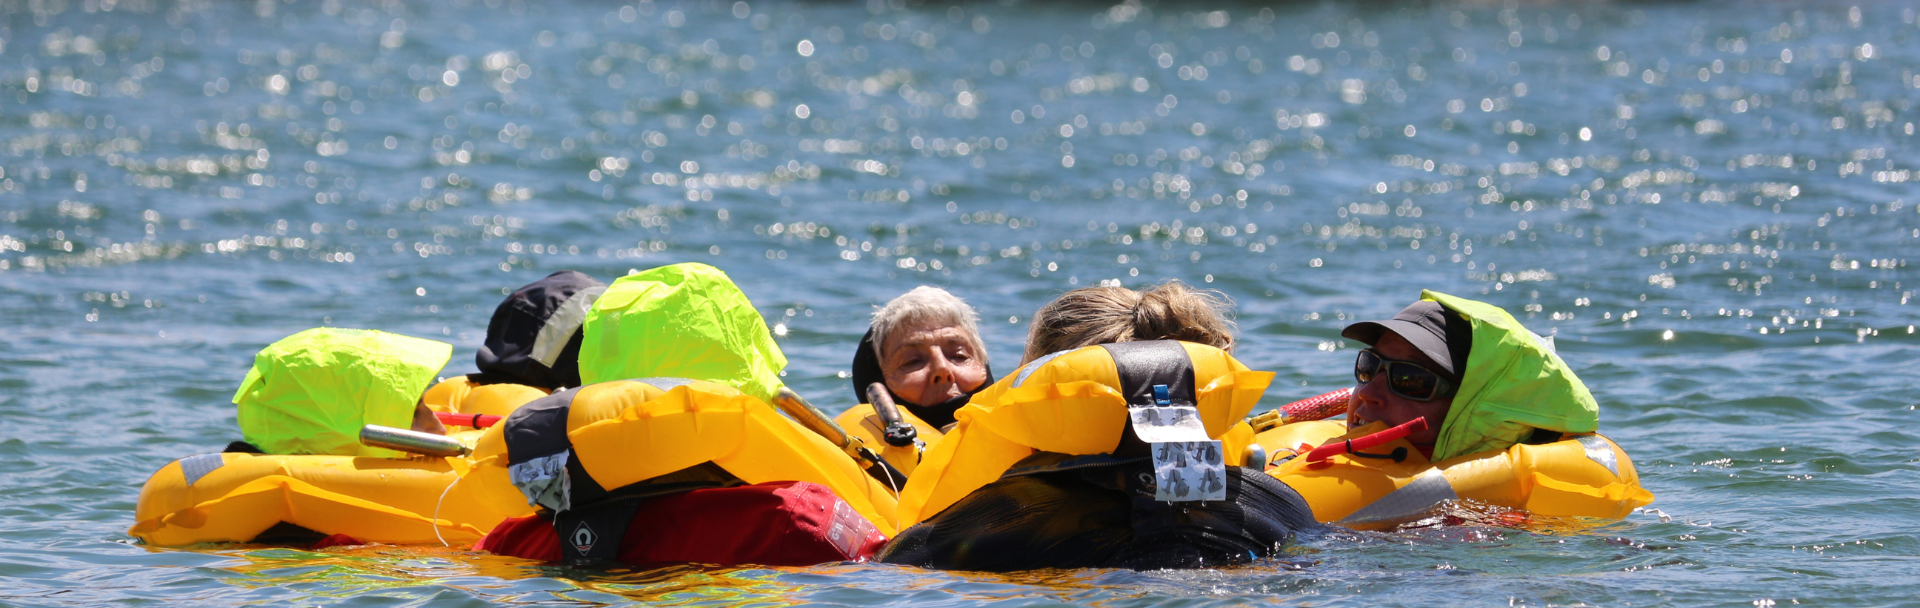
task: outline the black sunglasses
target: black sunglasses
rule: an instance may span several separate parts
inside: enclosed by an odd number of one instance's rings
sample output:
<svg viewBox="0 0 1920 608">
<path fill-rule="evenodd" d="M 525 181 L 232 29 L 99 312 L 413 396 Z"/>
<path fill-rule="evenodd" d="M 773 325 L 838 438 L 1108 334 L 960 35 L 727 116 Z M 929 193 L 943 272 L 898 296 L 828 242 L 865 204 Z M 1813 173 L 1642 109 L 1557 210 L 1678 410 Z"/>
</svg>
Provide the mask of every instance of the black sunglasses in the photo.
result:
<svg viewBox="0 0 1920 608">
<path fill-rule="evenodd" d="M 1457 388 L 1453 383 L 1440 374 L 1412 362 L 1386 359 L 1371 349 L 1362 349 L 1357 356 L 1354 374 L 1357 381 L 1362 385 L 1369 383 L 1377 373 L 1385 372 L 1388 382 L 1387 386 L 1392 393 L 1416 401 L 1429 401 L 1453 396 Z"/>
</svg>

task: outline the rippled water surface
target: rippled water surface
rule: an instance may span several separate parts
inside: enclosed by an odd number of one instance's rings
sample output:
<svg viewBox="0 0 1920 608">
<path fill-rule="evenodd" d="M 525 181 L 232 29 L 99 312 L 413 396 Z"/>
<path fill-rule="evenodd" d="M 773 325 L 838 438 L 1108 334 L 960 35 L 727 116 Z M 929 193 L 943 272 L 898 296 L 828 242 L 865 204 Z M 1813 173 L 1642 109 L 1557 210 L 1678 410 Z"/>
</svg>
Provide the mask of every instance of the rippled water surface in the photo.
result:
<svg viewBox="0 0 1920 608">
<path fill-rule="evenodd" d="M 938 605 L 1295 603 L 1305 605 L 1865 605 L 1905 603 L 1920 593 L 1913 286 L 1908 257 L 1920 241 L 1914 128 L 1920 53 L 1915 11 L 1897 3 L 1449 4 L 707 2 L 0 0 L 0 494 L 0 604 L 190 601 L 199 604 L 579 603 Z M 143 548 L 126 536 L 139 486 L 156 467 L 238 438 L 231 393 L 259 347 L 312 325 L 371 327 L 456 343 L 450 374 L 465 372 L 502 292 L 562 268 L 607 278 L 682 260 L 726 269 L 758 304 L 791 360 L 786 381 L 835 410 L 852 400 L 842 377 L 872 306 L 920 283 L 943 285 L 978 305 L 1000 371 L 1016 364 L 1029 314 L 1062 290 L 1111 280 L 1135 287 L 1173 278 L 1217 289 L 1236 300 L 1244 361 L 1279 374 L 1270 406 L 1349 383 L 1352 351 L 1337 335 L 1349 321 L 1390 315 L 1427 288 L 1489 300 L 1550 335 L 1602 402 L 1602 430 L 1631 451 L 1660 512 L 1545 531 L 1473 526 L 1304 538 L 1288 560 L 1232 570 L 1179 572 L 1064 571 L 986 577 L 857 564 L 798 569 L 577 571 L 447 549 Z"/>
</svg>

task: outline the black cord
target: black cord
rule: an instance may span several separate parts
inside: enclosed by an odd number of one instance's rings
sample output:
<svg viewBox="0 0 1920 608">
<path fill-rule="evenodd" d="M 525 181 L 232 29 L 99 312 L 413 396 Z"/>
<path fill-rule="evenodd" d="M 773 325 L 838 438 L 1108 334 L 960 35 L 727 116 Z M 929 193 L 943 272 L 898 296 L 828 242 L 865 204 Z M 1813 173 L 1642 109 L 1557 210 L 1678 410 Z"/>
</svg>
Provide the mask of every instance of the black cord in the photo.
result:
<svg viewBox="0 0 1920 608">
<path fill-rule="evenodd" d="M 1371 454 L 1353 451 L 1348 452 L 1349 455 L 1355 457 L 1379 459 L 1390 459 L 1396 462 L 1402 462 L 1407 458 L 1408 454 L 1407 447 L 1396 447 L 1390 454 Z M 1351 448 L 1349 440 L 1349 450 Z"/>
</svg>

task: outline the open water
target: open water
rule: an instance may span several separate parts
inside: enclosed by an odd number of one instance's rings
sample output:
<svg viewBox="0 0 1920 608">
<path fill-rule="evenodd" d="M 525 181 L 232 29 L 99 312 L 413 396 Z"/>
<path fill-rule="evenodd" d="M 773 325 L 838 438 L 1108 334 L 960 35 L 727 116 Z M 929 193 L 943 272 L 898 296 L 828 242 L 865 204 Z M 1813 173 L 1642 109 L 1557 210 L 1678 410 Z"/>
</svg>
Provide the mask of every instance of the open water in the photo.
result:
<svg viewBox="0 0 1920 608">
<path fill-rule="evenodd" d="M 1385 3 L 818 2 L 2 0 L 0 12 L 0 603 L 16 605 L 541 603 L 973 605 L 1905 605 L 1920 597 L 1915 308 L 1920 217 L 1915 130 L 1920 43 L 1914 8 L 1897 3 Z M 1352 320 L 1389 316 L 1428 288 L 1488 300 L 1550 336 L 1602 403 L 1602 430 L 1632 453 L 1659 512 L 1529 530 L 1473 525 L 1304 538 L 1288 559 L 1245 568 L 1182 572 L 1064 571 L 988 576 L 859 564 L 793 569 L 569 570 L 449 549 L 144 548 L 126 536 L 138 488 L 154 468 L 238 438 L 230 396 L 257 348 L 312 325 L 368 327 L 454 342 L 452 374 L 463 373 L 502 292 L 563 268 L 604 278 L 681 260 L 721 266 L 754 298 L 791 360 L 786 381 L 834 411 L 852 401 L 843 375 L 871 307 L 918 284 L 943 285 L 979 306 L 998 371 L 1015 366 L 1029 314 L 1061 291 L 1110 280 L 1137 287 L 1173 278 L 1222 291 L 1236 301 L 1245 362 L 1280 374 L 1265 403 L 1275 405 L 1348 384 L 1353 350 L 1336 336 Z"/>
</svg>

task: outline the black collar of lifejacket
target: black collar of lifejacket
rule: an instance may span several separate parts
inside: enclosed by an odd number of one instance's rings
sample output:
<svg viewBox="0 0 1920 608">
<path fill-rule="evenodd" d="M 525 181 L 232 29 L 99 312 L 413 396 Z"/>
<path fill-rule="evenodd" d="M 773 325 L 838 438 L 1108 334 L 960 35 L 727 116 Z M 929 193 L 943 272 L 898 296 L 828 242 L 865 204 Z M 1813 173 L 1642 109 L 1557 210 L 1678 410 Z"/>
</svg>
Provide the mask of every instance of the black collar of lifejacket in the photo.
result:
<svg viewBox="0 0 1920 608">
<path fill-rule="evenodd" d="M 1100 487 L 1125 492 L 1134 502 L 1135 513 L 1165 512 L 1165 503 L 1156 502 L 1156 477 L 1151 459 L 1151 446 L 1138 437 L 1130 418 L 1115 448 L 1108 454 L 1077 455 L 1038 452 L 1019 461 L 1002 474 L 1002 479 L 1018 477 L 1074 473 L 1082 480 Z M 1129 408 L 1168 406 L 1197 407 L 1196 379 L 1192 359 L 1180 342 L 1168 340 L 1102 344 L 1114 362 L 1120 390 Z M 1151 528 L 1162 520 L 1137 518 L 1133 520 L 1137 538 L 1144 533 L 1140 526 Z M 1240 482 L 1230 474 L 1226 481 L 1231 502 L 1239 493 Z M 1032 368 L 1024 368 L 1016 375 L 1015 386 L 1025 379 L 1022 374 Z"/>
<path fill-rule="evenodd" d="M 1120 384 L 1119 388 L 1129 409 L 1160 405 L 1155 388 L 1164 386 L 1168 406 L 1197 406 L 1195 375 L 1191 358 L 1179 342 L 1171 340 L 1157 340 L 1106 344 L 1101 345 L 1113 359 Z M 1148 454 L 1148 445 L 1139 439 L 1130 422 L 1113 452 L 1116 456 L 1144 456 Z"/>
<path fill-rule="evenodd" d="M 986 378 L 977 388 L 962 395 L 935 405 L 927 406 L 916 404 L 902 398 L 889 387 L 888 392 L 896 404 L 934 428 L 942 428 L 955 422 L 954 413 L 969 402 L 973 395 L 992 385 L 995 380 L 989 364 L 982 363 L 986 370 Z M 867 403 L 866 388 L 876 382 L 884 384 L 885 380 L 873 338 L 873 332 L 870 327 L 859 343 L 852 364 L 851 374 L 856 403 Z"/>
<path fill-rule="evenodd" d="M 1102 344 L 1114 362 L 1121 392 L 1129 409 L 1162 406 L 1197 406 L 1195 374 L 1190 356 L 1179 342 L 1170 340 Z M 1003 474 L 1002 478 L 1074 472 L 1087 482 L 1106 488 L 1125 492 L 1138 501 L 1141 509 L 1158 509 L 1154 502 L 1156 477 L 1151 460 L 1151 446 L 1139 438 L 1129 416 L 1121 436 L 1111 453 L 1075 456 L 1040 452 L 1020 461 Z"/>
</svg>

